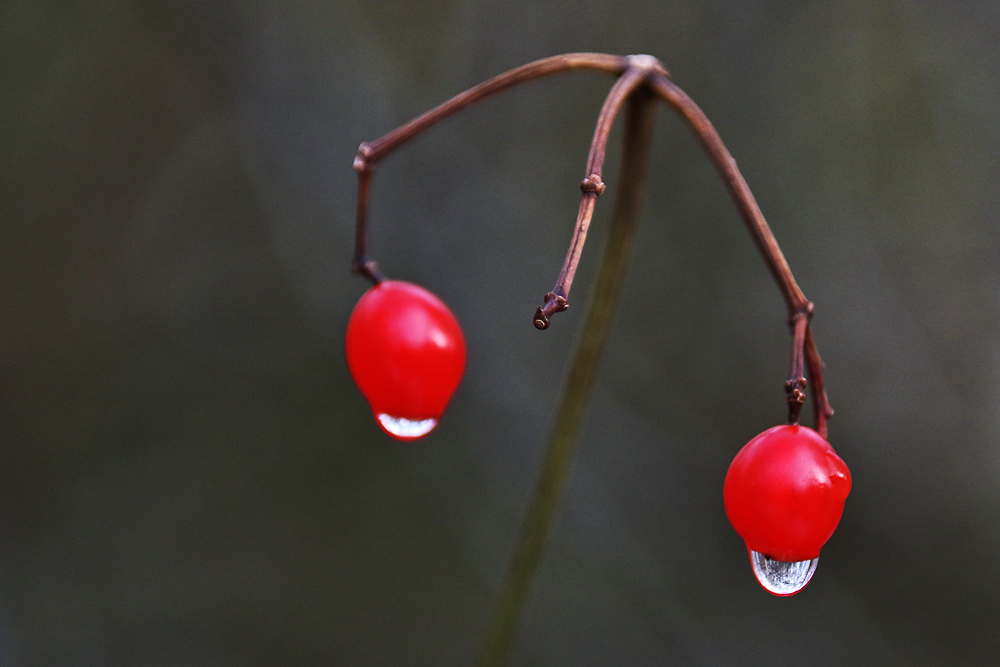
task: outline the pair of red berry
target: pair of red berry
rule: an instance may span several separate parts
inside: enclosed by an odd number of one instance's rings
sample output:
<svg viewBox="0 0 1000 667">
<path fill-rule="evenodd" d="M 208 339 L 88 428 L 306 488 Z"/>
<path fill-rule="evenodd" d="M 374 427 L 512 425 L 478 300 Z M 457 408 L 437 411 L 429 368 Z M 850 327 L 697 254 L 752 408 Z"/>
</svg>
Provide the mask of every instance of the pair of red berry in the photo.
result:
<svg viewBox="0 0 1000 667">
<path fill-rule="evenodd" d="M 814 573 L 820 550 L 838 526 L 851 485 L 850 471 L 825 439 L 811 429 L 794 424 L 773 427 L 749 441 L 736 455 L 726 475 L 723 494 L 726 513 L 737 533 L 745 540 L 758 582 L 774 595 L 790 595 L 802 590 Z M 368 401 L 380 427 L 394 438 L 409 441 L 426 435 L 436 426 L 460 380 L 467 360 L 464 338 L 456 318 L 442 301 L 424 288 L 407 282 L 386 280 L 369 289 L 358 302 L 349 320 L 345 343 L 347 362 L 355 382 Z"/>
</svg>

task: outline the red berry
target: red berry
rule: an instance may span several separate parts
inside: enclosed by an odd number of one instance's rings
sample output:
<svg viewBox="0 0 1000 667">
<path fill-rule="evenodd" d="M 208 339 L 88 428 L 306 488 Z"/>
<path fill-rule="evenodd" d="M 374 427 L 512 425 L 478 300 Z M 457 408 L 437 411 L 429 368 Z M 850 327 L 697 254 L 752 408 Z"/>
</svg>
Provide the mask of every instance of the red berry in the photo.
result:
<svg viewBox="0 0 1000 667">
<path fill-rule="evenodd" d="M 356 384 L 369 403 L 379 425 L 390 435 L 401 440 L 412 440 L 425 435 L 436 425 L 461 379 L 466 359 L 465 342 L 459 323 L 445 304 L 428 290 L 409 282 L 386 280 L 368 290 L 357 303 L 350 317 L 345 338 L 345 350 L 348 367 Z"/>
<path fill-rule="evenodd" d="M 827 441 L 811 428 L 795 425 L 784 425 L 768 429 L 754 438 L 741 449 L 730 465 L 724 484 L 724 502 L 727 515 L 736 532 L 744 539 L 749 550 L 777 561 L 791 563 L 818 558 L 821 548 L 832 535 L 842 516 L 845 501 L 851 489 L 851 475 L 846 465 Z"/>
</svg>

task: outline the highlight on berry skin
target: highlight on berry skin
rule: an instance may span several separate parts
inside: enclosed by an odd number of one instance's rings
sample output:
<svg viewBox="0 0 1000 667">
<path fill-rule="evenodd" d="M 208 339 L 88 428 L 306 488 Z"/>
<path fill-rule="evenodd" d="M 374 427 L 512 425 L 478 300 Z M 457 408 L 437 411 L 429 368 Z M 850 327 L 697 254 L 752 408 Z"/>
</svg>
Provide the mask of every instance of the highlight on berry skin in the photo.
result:
<svg viewBox="0 0 1000 667">
<path fill-rule="evenodd" d="M 452 312 L 437 296 L 420 286 L 405 281 L 385 280 L 366 290 L 356 305 L 349 319 L 345 338 L 345 354 L 349 370 L 356 385 L 368 401 L 379 427 L 390 436 L 401 441 L 412 441 L 425 436 L 435 428 L 460 382 L 466 361 L 466 349 L 461 327 Z"/>
<path fill-rule="evenodd" d="M 846 465 L 825 439 L 812 429 L 797 425 L 783 425 L 768 429 L 751 440 L 739 451 L 729 467 L 724 484 L 724 504 L 727 515 L 734 529 L 745 541 L 754 573 L 761 586 L 774 595 L 789 596 L 799 592 L 808 584 L 816 570 L 821 547 L 829 540 L 840 521 L 851 486 L 851 475 Z"/>
</svg>

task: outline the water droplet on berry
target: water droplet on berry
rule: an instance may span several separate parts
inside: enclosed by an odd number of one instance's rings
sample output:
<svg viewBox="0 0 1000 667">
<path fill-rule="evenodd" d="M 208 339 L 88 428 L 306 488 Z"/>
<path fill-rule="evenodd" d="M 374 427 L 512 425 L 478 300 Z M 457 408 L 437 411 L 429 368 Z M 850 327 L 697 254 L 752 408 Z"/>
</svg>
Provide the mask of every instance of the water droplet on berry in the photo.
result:
<svg viewBox="0 0 1000 667">
<path fill-rule="evenodd" d="M 750 558 L 754 573 L 758 581 L 767 591 L 779 596 L 785 596 L 792 595 L 802 590 L 808 583 L 814 574 L 818 564 L 819 557 L 808 560 L 789 562 L 776 560 L 756 551 L 750 550 Z"/>
<path fill-rule="evenodd" d="M 395 417 L 382 413 L 375 416 L 383 429 L 391 435 L 402 440 L 409 440 L 419 438 L 427 434 L 437 426 L 437 419 L 412 420 Z"/>
</svg>

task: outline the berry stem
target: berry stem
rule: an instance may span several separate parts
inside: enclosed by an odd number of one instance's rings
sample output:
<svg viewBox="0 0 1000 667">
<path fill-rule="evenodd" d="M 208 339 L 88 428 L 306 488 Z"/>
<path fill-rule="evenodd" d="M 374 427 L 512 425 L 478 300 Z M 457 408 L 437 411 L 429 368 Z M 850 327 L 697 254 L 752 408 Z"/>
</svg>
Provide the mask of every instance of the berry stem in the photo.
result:
<svg viewBox="0 0 1000 667">
<path fill-rule="evenodd" d="M 823 373 L 824 365 L 817 350 L 811 329 L 807 325 L 805 339 L 805 355 L 812 391 L 814 411 L 815 430 L 825 439 L 829 440 L 827 421 L 834 413 L 825 390 L 823 379 Z"/>
<path fill-rule="evenodd" d="M 617 195 L 606 245 L 589 307 L 569 366 L 543 464 L 524 518 L 501 589 L 499 601 L 483 643 L 477 664 L 483 667 L 502 665 L 513 644 L 524 606 L 543 555 L 548 535 L 556 514 L 571 464 L 577 438 L 596 379 L 601 357 L 613 322 L 644 195 L 647 167 L 656 109 L 655 100 L 645 86 L 630 89 L 619 190 Z"/>
<path fill-rule="evenodd" d="M 797 426 L 805 397 L 805 390 L 807 386 L 807 381 L 805 377 L 805 355 L 804 351 L 806 331 L 809 323 L 808 313 L 798 312 L 789 320 L 793 331 L 793 339 L 789 379 L 785 383 L 789 413 L 788 418 L 788 424 Z"/>
<path fill-rule="evenodd" d="M 384 280 L 384 276 L 380 273 L 375 262 L 367 257 L 366 223 L 367 203 L 370 181 L 373 173 L 371 167 L 358 168 L 359 182 L 354 255 L 352 261 L 352 272 L 364 276 L 377 285 Z"/>
</svg>

